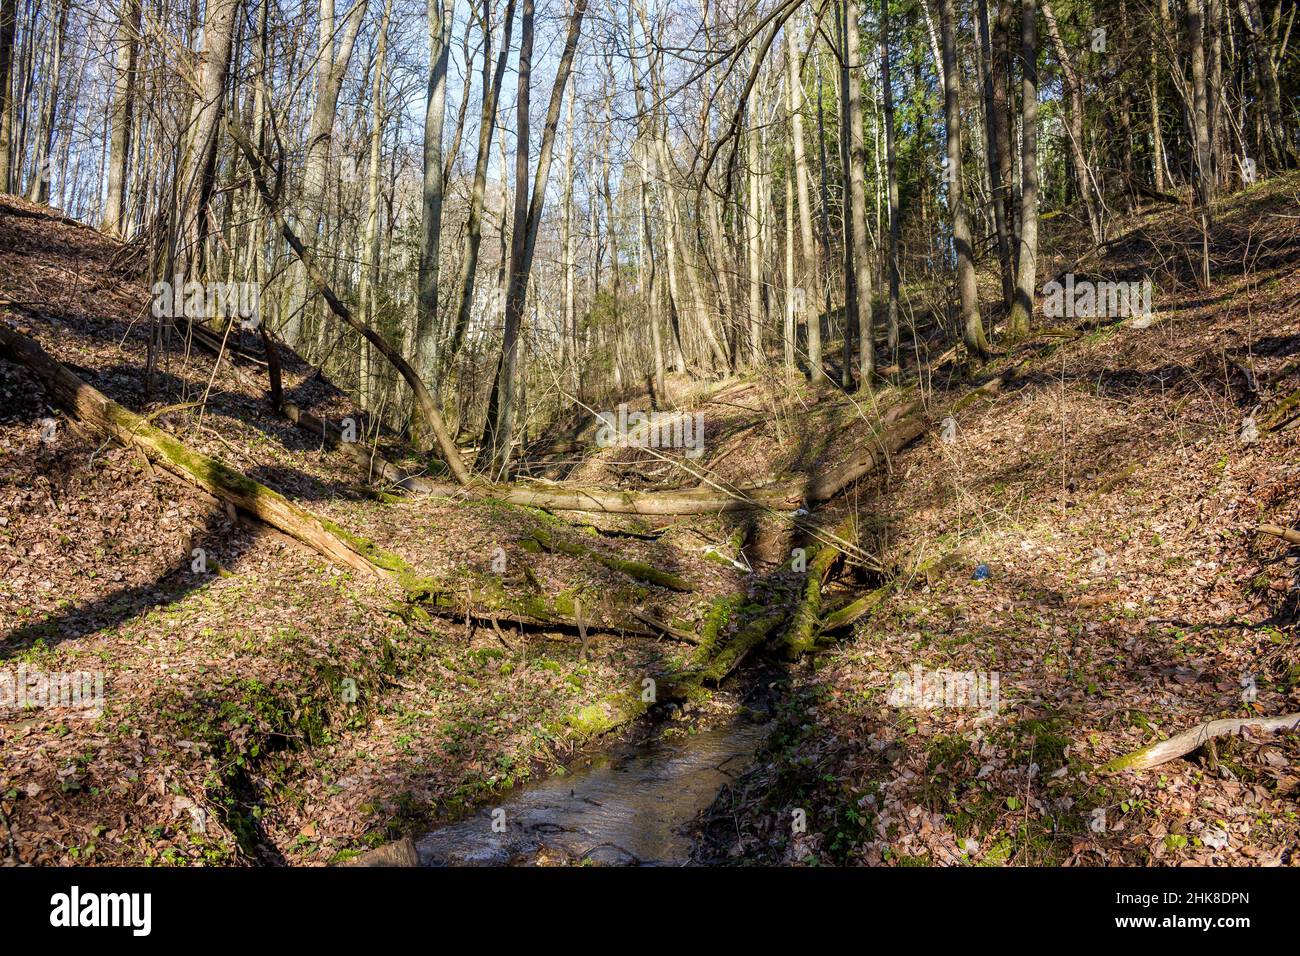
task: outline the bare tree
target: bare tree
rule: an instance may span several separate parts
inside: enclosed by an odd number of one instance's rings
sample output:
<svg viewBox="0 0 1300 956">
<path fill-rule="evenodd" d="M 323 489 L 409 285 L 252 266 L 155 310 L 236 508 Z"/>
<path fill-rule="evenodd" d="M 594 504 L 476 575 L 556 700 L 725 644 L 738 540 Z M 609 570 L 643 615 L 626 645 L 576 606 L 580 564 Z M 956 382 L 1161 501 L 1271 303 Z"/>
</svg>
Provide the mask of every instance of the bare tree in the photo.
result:
<svg viewBox="0 0 1300 956">
<path fill-rule="evenodd" d="M 534 0 L 524 0 L 521 22 L 517 108 L 516 190 L 502 352 L 489 403 L 478 466 L 496 474 L 505 471 L 512 449 L 515 408 L 514 397 L 518 363 L 518 335 L 528 289 L 530 270 L 544 203 L 554 138 L 588 0 L 576 0 L 568 19 L 568 34 L 558 67 L 544 127 L 535 185 L 529 199 L 529 117 L 534 31 Z"/>
<path fill-rule="evenodd" d="M 846 0 L 846 33 L 845 56 L 848 82 L 845 100 L 849 134 L 849 189 L 852 229 L 852 259 L 854 270 L 859 342 L 858 371 L 860 388 L 869 389 L 875 368 L 872 273 L 866 211 L 866 188 L 865 183 L 866 161 L 859 72 L 862 66 L 859 24 L 859 8 L 856 0 Z"/>
<path fill-rule="evenodd" d="M 1025 336 L 1029 330 L 1037 281 L 1038 232 L 1038 194 L 1039 182 L 1037 161 L 1038 111 L 1038 49 L 1036 0 L 1022 0 L 1021 17 L 1022 105 L 1021 190 L 1021 222 L 1015 297 L 1007 325 L 1007 336 L 1012 340 Z"/>
<path fill-rule="evenodd" d="M 123 231 L 123 217 L 125 208 L 134 100 L 137 45 L 141 8 L 140 0 L 122 0 L 114 42 L 115 64 L 113 98 L 110 116 L 110 138 L 107 194 L 102 228 L 111 235 L 120 235 Z"/>
<path fill-rule="evenodd" d="M 417 320 L 415 335 L 415 366 L 427 378 L 436 366 L 440 248 L 443 212 L 444 176 L 443 134 L 445 121 L 446 87 L 451 19 L 444 0 L 428 0 L 429 50 L 430 71 L 426 93 L 423 151 L 424 168 L 422 194 L 418 281 Z"/>
<path fill-rule="evenodd" d="M 988 355 L 988 345 L 979 309 L 970 226 L 963 189 L 960 101 L 960 73 L 957 67 L 954 0 L 940 0 L 940 13 L 943 54 L 943 70 L 945 97 L 945 123 L 947 135 L 946 170 L 950 209 L 952 218 L 952 233 L 957 262 L 957 279 L 962 335 L 968 350 L 980 359 Z"/>
</svg>

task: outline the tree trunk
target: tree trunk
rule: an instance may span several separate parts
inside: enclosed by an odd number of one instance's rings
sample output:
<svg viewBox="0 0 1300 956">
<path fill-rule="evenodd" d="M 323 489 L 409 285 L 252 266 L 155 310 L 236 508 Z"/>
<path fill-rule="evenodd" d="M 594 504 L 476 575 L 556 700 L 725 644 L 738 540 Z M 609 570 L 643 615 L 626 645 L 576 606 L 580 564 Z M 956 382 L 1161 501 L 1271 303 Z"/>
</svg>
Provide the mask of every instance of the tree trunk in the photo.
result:
<svg viewBox="0 0 1300 956">
<path fill-rule="evenodd" d="M 320 252 L 321 232 L 326 220 L 327 193 L 330 183 L 329 165 L 333 141 L 338 99 L 364 15 L 367 0 L 354 0 L 339 35 L 334 0 L 320 0 L 320 19 L 317 52 L 315 97 L 308 125 L 306 152 L 303 169 L 303 208 L 307 218 L 302 226 L 310 231 L 303 238 L 314 251 Z M 290 347 L 297 347 L 304 338 L 303 323 L 309 298 L 307 292 L 308 278 L 300 266 L 294 269 L 294 290 L 290 321 L 284 335 Z"/>
<path fill-rule="evenodd" d="M 785 309 L 782 342 L 783 346 L 783 361 L 787 370 L 793 370 L 796 364 L 795 359 L 796 302 L 794 293 L 796 285 L 795 258 L 795 217 L 794 202 L 795 190 L 792 171 L 788 171 L 785 180 L 785 230 L 784 253 L 785 279 Z"/>
<path fill-rule="evenodd" d="M 430 40 L 430 69 L 427 87 L 423 150 L 423 174 L 415 346 L 415 366 L 422 376 L 429 377 L 436 369 L 440 248 L 444 189 L 443 174 L 444 170 L 443 135 L 451 19 L 445 6 L 446 0 L 428 0 L 428 17 Z"/>
<path fill-rule="evenodd" d="M 483 210 L 485 202 L 486 180 L 496 119 L 497 106 L 510 49 L 516 6 L 515 0 L 507 0 L 500 49 L 494 71 L 489 78 L 490 42 L 485 38 L 483 77 L 484 87 L 480 121 L 478 150 L 471 193 L 469 214 L 458 282 L 459 300 L 456 322 L 450 345 L 440 352 L 441 373 L 434 385 L 439 383 L 459 352 L 472 315 L 475 283 L 481 242 Z M 500 228 L 505 229 L 504 217 Z"/>
<path fill-rule="evenodd" d="M 798 202 L 800 244 L 802 255 L 801 281 L 803 313 L 807 330 L 807 347 L 810 376 L 814 382 L 824 379 L 821 360 L 820 322 L 818 317 L 822 301 L 817 258 L 817 248 L 814 241 L 808 165 L 804 140 L 802 58 L 792 30 L 787 35 L 787 50 L 789 97 L 792 143 Z"/>
<path fill-rule="evenodd" d="M 1214 198 L 1214 180 L 1212 164 L 1204 41 L 1204 24 L 1202 0 L 1187 0 L 1187 28 L 1190 50 L 1192 89 L 1192 130 L 1195 150 L 1193 163 L 1202 230 L 1202 259 L 1201 282 L 1203 287 L 1208 286 L 1210 279 L 1209 269 L 1208 236 L 1211 204 Z"/>
<path fill-rule="evenodd" d="M 420 412 L 433 432 L 448 468 L 460 484 L 470 484 L 474 479 L 462 460 L 435 401 L 413 368 L 390 342 L 372 328 L 359 320 L 335 294 L 310 251 L 287 223 L 282 213 L 274 206 L 274 198 L 265 180 L 262 162 L 248 136 L 235 122 L 227 120 L 226 127 L 248 161 L 257 187 L 282 236 L 302 263 L 307 274 L 333 313 L 361 335 L 396 368 L 411 389 Z"/>
<path fill-rule="evenodd" d="M 748 112 L 747 153 L 748 206 L 744 211 L 748 268 L 748 315 L 750 368 L 760 368 L 763 360 L 762 333 L 764 318 L 762 275 L 760 166 L 761 162 L 757 89 L 756 85 L 750 92 Z"/>
<path fill-rule="evenodd" d="M 203 245 L 208 226 L 207 206 L 211 196 L 221 120 L 225 103 L 225 89 L 230 66 L 234 24 L 240 4 L 238 0 L 210 0 L 205 10 L 203 31 L 204 43 L 185 151 L 178 175 L 178 208 L 177 229 L 181 238 L 176 261 L 177 271 L 188 279 L 199 278 L 203 267 Z"/>
<path fill-rule="evenodd" d="M 865 175 L 866 161 L 859 72 L 862 66 L 859 26 L 859 11 L 857 0 L 846 0 L 846 54 L 848 81 L 846 101 L 849 123 L 849 182 L 858 323 L 859 347 L 858 364 L 859 388 L 870 388 L 875 369 L 872 273 L 867 225 Z"/>
<path fill-rule="evenodd" d="M 12 122 L 12 77 L 13 47 L 17 15 L 17 0 L 0 0 L 0 192 L 9 192 L 13 176 L 14 156 Z"/>
<path fill-rule="evenodd" d="M 515 376 L 517 372 L 518 332 L 524 311 L 532 259 L 544 204 L 554 139 L 588 0 L 576 0 L 569 18 L 568 31 L 547 112 L 533 194 L 528 200 L 528 114 L 533 42 L 533 0 L 525 0 L 523 11 L 517 99 L 518 112 L 515 219 L 506 302 L 505 328 L 502 355 L 489 404 L 480 460 L 491 467 L 493 475 L 503 471 L 509 460 L 513 438 Z"/>
<path fill-rule="evenodd" d="M 1022 122 L 1020 232 L 1017 261 L 1017 278 L 1014 301 L 1007 325 L 1007 335 L 1014 340 L 1028 334 L 1034 307 L 1037 278 L 1038 191 L 1039 187 L 1037 159 L 1038 109 L 1038 67 L 1037 11 L 1034 0 L 1022 0 L 1021 45 L 1022 77 Z"/>
<path fill-rule="evenodd" d="M 369 165 L 367 177 L 367 207 L 360 286 L 358 298 L 363 322 L 374 327 L 377 323 L 380 276 L 379 208 L 381 195 L 380 173 L 383 135 L 385 122 L 385 71 L 389 21 L 393 0 L 387 0 L 378 32 L 372 87 L 372 125 L 369 148 Z M 370 408 L 373 383 L 373 375 L 370 343 L 362 339 L 359 390 L 362 408 Z"/>
<path fill-rule="evenodd" d="M 888 201 L 888 282 L 889 288 L 887 322 L 888 347 L 892 364 L 898 363 L 900 274 L 899 261 L 899 249 L 901 242 L 901 228 L 893 93 L 889 44 L 890 39 L 889 28 L 890 23 L 889 8 L 890 0 L 880 0 L 880 63 L 886 149 L 886 169 Z"/>
<path fill-rule="evenodd" d="M 854 219 L 852 213 L 850 122 L 848 112 L 849 91 L 852 84 L 849 56 L 847 52 L 848 20 L 848 0 L 835 0 L 838 73 L 837 88 L 838 145 L 840 162 L 841 265 L 844 289 L 841 330 L 840 386 L 846 391 L 851 390 L 853 383 L 853 336 L 858 323 L 859 308 L 855 259 Z"/>
<path fill-rule="evenodd" d="M 122 236 L 125 232 L 124 216 L 128 187 L 128 166 L 133 119 L 137 46 L 141 8 L 140 0 L 123 0 L 115 38 L 115 66 L 113 96 L 110 114 L 110 136 L 107 195 L 102 227 L 111 236 Z"/>
<path fill-rule="evenodd" d="M 49 67 L 48 85 L 36 140 L 33 172 L 27 195 L 29 201 L 43 204 L 49 201 L 49 187 L 53 159 L 52 152 L 55 120 L 57 115 L 58 95 L 61 79 L 61 64 L 70 0 L 60 0 L 54 36 L 51 41 L 53 47 Z"/>
<path fill-rule="evenodd" d="M 1007 126 L 1005 68 L 1005 39 L 1000 37 L 996 51 L 991 37 L 992 25 L 988 12 L 988 0 L 978 0 L 978 15 L 982 54 L 984 64 L 983 91 L 985 109 L 986 155 L 990 185 L 990 196 L 997 239 L 1004 307 L 1009 310 L 1013 306 L 1015 281 L 1007 198 L 1009 183 L 1003 174 L 1003 160 Z M 997 0 L 1008 6 L 1011 0 Z M 1009 167 L 1009 150 L 1006 150 L 1007 163 Z"/>
<path fill-rule="evenodd" d="M 1085 105 L 1083 86 L 1059 31 L 1058 25 L 1050 3 L 1044 1 L 1041 5 L 1044 20 L 1061 66 L 1068 118 L 1066 139 L 1069 146 L 1076 186 L 1087 213 L 1094 243 L 1098 245 L 1104 240 L 1104 231 L 1098 201 L 1098 192 L 1093 179 L 1093 173 L 1084 151 L 1085 133 L 1084 125 Z"/>
<path fill-rule="evenodd" d="M 956 26 L 953 0 L 941 0 L 940 11 L 943 51 L 945 102 L 945 123 L 947 135 L 947 167 L 949 198 L 952 217 L 953 242 L 957 260 L 957 279 L 963 337 L 969 351 L 980 359 L 988 355 L 988 345 L 979 310 L 971 235 L 966 204 L 963 193 L 959 72 L 956 57 Z M 1025 0 L 1031 6 L 1034 0 Z"/>
</svg>

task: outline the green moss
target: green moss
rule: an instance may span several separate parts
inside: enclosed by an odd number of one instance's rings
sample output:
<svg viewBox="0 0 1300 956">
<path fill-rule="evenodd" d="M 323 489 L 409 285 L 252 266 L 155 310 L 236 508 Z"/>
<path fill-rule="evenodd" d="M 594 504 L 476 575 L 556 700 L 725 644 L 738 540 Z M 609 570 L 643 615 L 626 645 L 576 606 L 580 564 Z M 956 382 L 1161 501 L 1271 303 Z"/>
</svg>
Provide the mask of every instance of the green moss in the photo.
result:
<svg viewBox="0 0 1300 956">
<path fill-rule="evenodd" d="M 656 568 L 644 563 L 618 558 L 550 534 L 542 529 L 536 529 L 531 536 L 541 548 L 580 558 L 590 558 L 607 567 L 625 574 L 634 579 L 648 582 L 657 586 L 680 592 L 693 590 L 693 586 L 678 575 Z"/>
<path fill-rule="evenodd" d="M 778 612 L 752 621 L 727 643 L 723 648 L 700 672 L 700 680 L 718 684 L 752 649 L 764 642 L 769 634 L 784 618 L 784 613 Z"/>
<path fill-rule="evenodd" d="M 801 599 L 793 614 L 785 636 L 787 657 L 793 660 L 812 649 L 815 642 L 821 607 L 821 586 L 841 551 L 832 543 L 823 543 L 816 548 L 809 562 Z M 853 521 L 849 519 L 836 528 L 833 533 L 835 539 L 848 540 L 854 535 Z"/>
<path fill-rule="evenodd" d="M 700 642 L 691 654 L 691 666 L 702 667 L 712 655 L 720 635 L 736 611 L 741 599 L 739 595 L 731 595 L 714 599 L 706 613 L 700 629 Z"/>
<path fill-rule="evenodd" d="M 583 707 L 565 717 L 562 725 L 577 736 L 584 739 L 606 733 L 638 718 L 648 710 L 650 705 L 639 692 L 620 692 Z"/>
</svg>

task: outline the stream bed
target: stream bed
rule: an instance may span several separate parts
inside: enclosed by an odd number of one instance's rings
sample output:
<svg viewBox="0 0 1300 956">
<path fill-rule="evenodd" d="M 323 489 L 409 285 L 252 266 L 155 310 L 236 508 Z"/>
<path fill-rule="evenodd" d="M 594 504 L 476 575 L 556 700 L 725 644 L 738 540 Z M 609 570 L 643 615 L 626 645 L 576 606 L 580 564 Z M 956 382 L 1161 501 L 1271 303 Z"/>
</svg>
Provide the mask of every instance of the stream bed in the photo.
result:
<svg viewBox="0 0 1300 956">
<path fill-rule="evenodd" d="M 589 763 L 569 772 L 520 786 L 497 806 L 485 808 L 470 817 L 429 832 L 415 843 L 421 865 L 486 866 L 565 864 L 632 865 L 685 865 L 691 850 L 691 838 L 687 830 L 694 817 L 713 802 L 721 789 L 750 765 L 770 726 L 738 719 L 723 727 L 665 736 L 661 730 L 644 742 L 625 745 L 592 757 Z"/>
</svg>

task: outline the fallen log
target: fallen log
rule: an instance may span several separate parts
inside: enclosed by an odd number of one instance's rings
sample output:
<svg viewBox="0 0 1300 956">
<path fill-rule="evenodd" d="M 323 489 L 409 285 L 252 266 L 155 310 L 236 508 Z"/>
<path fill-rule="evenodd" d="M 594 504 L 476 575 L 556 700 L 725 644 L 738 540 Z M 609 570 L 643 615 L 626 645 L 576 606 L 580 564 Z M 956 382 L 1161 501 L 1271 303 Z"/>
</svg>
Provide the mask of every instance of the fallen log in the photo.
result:
<svg viewBox="0 0 1300 956">
<path fill-rule="evenodd" d="M 834 542 L 849 539 L 854 535 L 853 517 L 834 530 L 830 543 L 824 543 L 817 547 L 808 564 L 802 595 L 792 615 L 784 636 L 787 658 L 793 660 L 812 649 L 815 643 L 822 599 L 821 593 L 822 587 L 834 564 L 843 552 Z"/>
<path fill-rule="evenodd" d="M 374 577 L 383 572 L 342 538 L 331 524 L 294 504 L 275 491 L 210 456 L 190 450 L 182 442 L 112 400 L 83 381 L 47 353 L 34 340 L 0 322 L 0 353 L 32 370 L 43 381 L 57 403 L 64 407 L 82 426 L 140 450 L 165 469 L 281 531 L 340 564 Z"/>
<path fill-rule="evenodd" d="M 1261 524 L 1255 530 L 1259 533 L 1264 533 L 1278 537 L 1291 544 L 1300 545 L 1300 531 L 1296 531 L 1291 529 L 1271 524 Z"/>
<path fill-rule="evenodd" d="M 730 675 L 754 649 L 763 644 L 771 633 L 787 618 L 783 612 L 777 612 L 756 618 L 739 630 L 724 646 L 719 652 L 699 673 L 700 681 L 718 685 Z"/>
<path fill-rule="evenodd" d="M 820 632 L 827 633 L 848 627 L 875 609 L 898 588 L 904 585 L 918 575 L 929 575 L 932 570 L 949 567 L 964 556 L 964 551 L 959 548 L 917 563 L 912 571 L 906 575 L 900 574 L 856 600 L 827 614 L 820 623 Z"/>
<path fill-rule="evenodd" d="M 546 510 L 658 516 L 716 514 L 755 510 L 794 511 L 806 505 L 828 501 L 922 436 L 930 428 L 930 419 L 919 400 L 912 401 L 899 422 L 868 441 L 864 451 L 807 484 L 793 481 L 746 486 L 700 486 L 670 491 L 642 491 L 573 486 L 539 482 L 532 485 L 495 485 L 473 478 L 461 487 L 403 473 L 399 468 L 386 469 L 385 478 L 411 492 L 450 496 L 458 493 Z M 1015 365 L 997 377 L 963 395 L 948 407 L 949 414 L 960 410 L 976 400 L 994 395 L 1015 376 L 1021 365 Z"/>
<path fill-rule="evenodd" d="M 1251 729 L 1267 732 L 1293 731 L 1300 730 L 1300 712 L 1275 717 L 1265 718 L 1223 719 L 1205 722 L 1164 741 L 1156 743 L 1116 758 L 1099 768 L 1099 772 L 1112 773 L 1124 770 L 1145 771 L 1191 752 L 1214 738 Z"/>
<path fill-rule="evenodd" d="M 641 638 L 657 638 L 661 631 L 641 625 L 635 613 L 626 618 L 603 620 L 578 619 L 573 613 L 565 613 L 564 607 L 572 608 L 571 598 L 564 595 L 555 600 L 536 595 L 517 597 L 502 597 L 475 590 L 460 595 L 448 588 L 409 592 L 404 603 L 396 604 L 392 611 L 405 620 L 426 621 L 436 617 L 446 620 L 463 622 L 467 619 L 484 624 L 503 622 L 536 629 L 547 629 L 569 633 L 602 633 Z"/>
<path fill-rule="evenodd" d="M 930 418 L 921 411 L 918 404 L 916 410 L 905 417 L 894 427 L 873 438 L 862 453 L 826 473 L 809 485 L 806 494 L 807 502 L 818 503 L 830 500 L 850 485 L 880 467 L 893 455 L 897 454 L 926 432 L 930 426 Z M 954 414 L 980 398 L 991 397 L 1014 378 L 1021 367 L 1017 363 L 995 378 L 967 392 L 948 407 L 948 414 Z"/>
<path fill-rule="evenodd" d="M 609 695 L 566 716 L 561 722 L 563 728 L 583 738 L 607 733 L 640 718 L 654 705 L 662 702 L 694 698 L 705 693 L 704 684 L 718 685 L 732 673 L 753 649 L 761 645 L 784 618 L 783 612 L 758 618 L 743 627 L 725 643 L 719 652 L 710 658 L 709 654 L 720 629 L 734 608 L 729 599 L 721 599 L 706 619 L 699 644 L 685 667 L 653 677 L 653 692 L 649 690 L 643 679 L 635 688 Z M 711 621 L 715 626 L 709 635 Z"/>
<path fill-rule="evenodd" d="M 1267 432 L 1281 429 L 1300 414 L 1300 388 L 1289 393 L 1272 409 L 1265 415 L 1260 423 L 1260 431 Z"/>
<path fill-rule="evenodd" d="M 603 565 L 637 580 L 641 580 L 673 591 L 684 592 L 694 590 L 693 585 L 678 575 L 645 564 L 611 556 L 552 535 L 543 529 L 537 528 L 532 533 L 532 540 L 536 541 L 538 546 L 548 551 L 563 553 L 573 557 L 590 558 Z"/>
<path fill-rule="evenodd" d="M 880 605 L 892 592 L 895 586 L 893 581 L 875 589 L 864 596 L 826 615 L 820 626 L 821 632 L 830 632 L 847 627 Z"/>
<path fill-rule="evenodd" d="M 635 608 L 630 611 L 631 615 L 656 630 L 679 641 L 697 646 L 700 644 L 700 640 L 696 635 L 663 621 L 647 612 Z"/>
<path fill-rule="evenodd" d="M 548 485 L 533 487 L 482 487 L 481 494 L 510 503 L 552 510 L 568 510 L 617 514 L 666 515 L 711 514 L 767 508 L 774 510 L 795 510 L 803 504 L 803 494 L 797 486 L 783 484 L 744 487 L 721 492 L 710 488 L 655 492 Z"/>
</svg>

